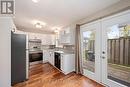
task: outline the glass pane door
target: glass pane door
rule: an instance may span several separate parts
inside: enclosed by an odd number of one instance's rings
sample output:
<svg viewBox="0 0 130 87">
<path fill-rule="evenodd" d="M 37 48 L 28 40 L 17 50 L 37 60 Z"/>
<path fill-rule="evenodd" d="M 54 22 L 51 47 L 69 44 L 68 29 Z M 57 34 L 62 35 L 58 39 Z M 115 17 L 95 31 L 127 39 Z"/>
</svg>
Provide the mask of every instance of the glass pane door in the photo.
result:
<svg viewBox="0 0 130 87">
<path fill-rule="evenodd" d="M 100 25 L 100 21 L 97 21 L 95 22 L 81 26 L 81 32 L 80 30 L 81 34 L 81 51 L 82 55 L 81 53 L 82 58 L 83 74 L 88 77 L 99 82 L 100 82 L 100 70 L 101 72 L 100 67 L 101 69 L 100 65 L 101 67 L 100 62 L 100 45 L 101 41 L 100 34 L 101 36 L 100 32 L 97 32 L 101 29 Z"/>
<path fill-rule="evenodd" d="M 108 45 L 107 50 L 108 48 L 107 52 L 108 64 L 107 70 L 108 68 L 108 79 L 110 79 L 125 85 L 130 86 L 130 23 L 126 23 L 124 24 L 117 24 L 112 26 L 107 29 L 107 47 Z"/>
<path fill-rule="evenodd" d="M 84 68 L 92 72 L 95 72 L 95 31 L 93 30 L 89 31 L 87 31 L 83 32 L 83 68 Z"/>
<path fill-rule="evenodd" d="M 130 17 L 130 12 L 122 15 L 122 13 L 121 13 L 120 17 L 118 13 L 118 16 L 117 16 L 111 17 L 103 21 L 102 22 L 102 55 L 102 82 L 110 86 L 111 87 L 130 87 L 130 20 L 128 20 Z"/>
</svg>

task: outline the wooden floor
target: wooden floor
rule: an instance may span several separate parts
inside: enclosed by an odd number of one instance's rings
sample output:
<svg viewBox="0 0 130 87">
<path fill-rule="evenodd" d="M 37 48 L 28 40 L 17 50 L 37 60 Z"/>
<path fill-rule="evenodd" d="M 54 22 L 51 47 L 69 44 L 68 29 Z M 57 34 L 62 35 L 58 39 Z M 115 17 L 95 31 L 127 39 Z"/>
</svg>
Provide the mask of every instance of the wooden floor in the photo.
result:
<svg viewBox="0 0 130 87">
<path fill-rule="evenodd" d="M 67 75 L 65 75 L 62 73 L 58 71 L 58 70 L 48 63 L 44 63 L 46 64 L 39 64 L 31 66 L 29 72 L 29 80 L 25 82 L 19 83 L 13 86 L 14 87 L 105 87 L 101 85 L 83 76 L 84 75 L 77 74 L 73 72 Z"/>
</svg>

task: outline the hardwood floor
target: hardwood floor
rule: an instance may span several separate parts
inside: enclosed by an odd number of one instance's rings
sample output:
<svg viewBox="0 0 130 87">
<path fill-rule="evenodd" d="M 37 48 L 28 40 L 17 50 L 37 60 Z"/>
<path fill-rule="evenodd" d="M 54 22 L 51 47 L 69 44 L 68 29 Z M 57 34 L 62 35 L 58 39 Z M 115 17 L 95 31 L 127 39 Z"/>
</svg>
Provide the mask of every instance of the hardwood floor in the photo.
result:
<svg viewBox="0 0 130 87">
<path fill-rule="evenodd" d="M 19 83 L 13 86 L 14 87 L 105 87 L 93 81 L 82 75 L 78 74 L 77 74 L 73 72 L 67 75 L 65 75 L 58 70 L 48 63 L 44 63 L 46 64 L 39 64 L 31 66 L 29 72 L 29 80 L 21 83 Z"/>
</svg>

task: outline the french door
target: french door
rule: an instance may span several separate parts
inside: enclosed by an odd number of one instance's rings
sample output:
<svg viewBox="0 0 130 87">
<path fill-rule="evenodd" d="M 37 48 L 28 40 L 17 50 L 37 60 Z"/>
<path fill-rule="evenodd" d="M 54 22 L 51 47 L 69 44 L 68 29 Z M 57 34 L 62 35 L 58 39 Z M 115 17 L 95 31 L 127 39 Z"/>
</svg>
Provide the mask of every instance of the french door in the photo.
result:
<svg viewBox="0 0 130 87">
<path fill-rule="evenodd" d="M 102 19 L 98 21 L 81 26 L 81 47 L 82 59 L 83 71 L 84 75 L 96 81 L 107 85 L 110 87 L 130 87 L 130 11 L 125 11 L 127 12 L 120 13 L 116 15 Z"/>
<path fill-rule="evenodd" d="M 100 28 L 101 30 L 100 25 L 101 27 L 100 22 L 101 21 L 98 21 L 91 23 L 81 26 L 81 50 L 82 56 L 81 54 L 82 58 L 83 74 L 88 77 L 99 82 L 100 82 L 100 72 L 101 74 L 100 67 L 101 69 L 100 65 L 101 67 L 100 62 L 100 53 L 101 49 L 100 48 L 101 40 L 100 36 L 101 34 L 100 30 L 101 32 Z"/>
<path fill-rule="evenodd" d="M 126 86 L 130 87 L 130 12 L 128 11 L 106 18 L 102 19 L 102 42 L 101 47 L 102 51 L 101 60 L 102 58 L 101 62 L 102 66 L 101 65 L 102 73 L 102 82 L 110 86 L 111 87 L 128 87 Z"/>
</svg>

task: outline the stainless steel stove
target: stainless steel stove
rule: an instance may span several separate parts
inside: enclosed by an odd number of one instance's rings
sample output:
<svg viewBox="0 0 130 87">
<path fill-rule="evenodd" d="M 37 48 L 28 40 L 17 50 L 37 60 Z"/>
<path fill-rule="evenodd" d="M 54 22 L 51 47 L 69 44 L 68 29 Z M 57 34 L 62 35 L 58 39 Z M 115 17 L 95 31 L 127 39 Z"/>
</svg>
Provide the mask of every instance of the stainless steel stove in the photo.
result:
<svg viewBox="0 0 130 87">
<path fill-rule="evenodd" d="M 30 40 L 29 41 L 29 61 L 30 65 L 33 64 L 41 63 L 43 60 L 43 51 L 41 49 L 41 40 L 39 39 L 32 39 Z"/>
</svg>

